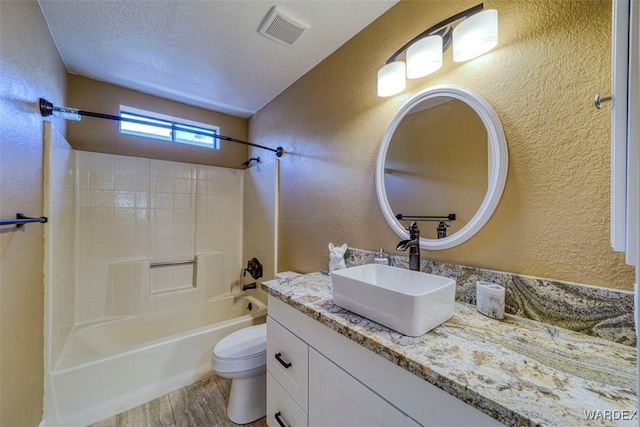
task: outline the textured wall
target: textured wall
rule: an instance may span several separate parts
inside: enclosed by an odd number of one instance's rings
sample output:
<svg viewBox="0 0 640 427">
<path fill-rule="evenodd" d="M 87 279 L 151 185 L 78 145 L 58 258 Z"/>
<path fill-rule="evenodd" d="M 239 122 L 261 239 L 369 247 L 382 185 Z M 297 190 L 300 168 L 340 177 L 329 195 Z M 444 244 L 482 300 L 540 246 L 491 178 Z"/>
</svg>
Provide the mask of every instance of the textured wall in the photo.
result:
<svg viewBox="0 0 640 427">
<path fill-rule="evenodd" d="M 387 58 L 400 46 L 427 27 L 476 3 L 471 1 L 401 2 L 382 16 L 260 110 L 250 119 L 250 137 L 258 143 L 283 146 L 287 152 L 281 161 L 280 270 L 309 271 L 327 269 L 327 242 L 348 242 L 351 246 L 368 249 L 382 247 L 392 252 L 399 239 L 386 224 L 379 209 L 374 190 L 375 160 L 382 134 L 396 110 L 416 92 L 434 84 L 451 83 L 467 86 L 487 99 L 502 120 L 509 148 L 509 172 L 503 197 L 491 220 L 477 235 L 460 246 L 442 251 L 422 252 L 423 257 L 498 270 L 632 290 L 633 270 L 625 264 L 622 256 L 610 250 L 609 215 L 609 106 L 597 111 L 592 105 L 593 95 L 610 89 L 610 58 L 611 2 L 607 0 L 579 1 L 485 1 L 485 7 L 499 10 L 500 43 L 491 53 L 462 64 L 452 62 L 450 49 L 445 52 L 445 66 L 430 77 L 408 82 L 407 91 L 385 99 L 376 96 L 376 74 Z"/>
<path fill-rule="evenodd" d="M 221 141 L 219 151 L 206 148 L 146 138 L 120 134 L 118 122 L 85 117 L 81 122 L 69 122 L 67 139 L 75 149 L 164 160 L 234 168 L 241 168 L 240 164 L 247 159 L 247 147 L 237 143 Z M 68 78 L 68 106 L 84 110 L 114 115 L 119 115 L 120 104 L 132 107 L 198 122 L 220 126 L 220 134 L 243 140 L 247 140 L 247 119 L 216 112 L 172 101 L 80 76 L 70 74 Z"/>
<path fill-rule="evenodd" d="M 0 218 L 14 217 L 17 211 L 38 217 L 43 211 L 42 173 L 43 159 L 43 120 L 37 108 L 38 97 L 45 97 L 56 103 L 65 104 L 66 72 L 37 3 L 33 1 L 0 1 Z M 43 237 L 45 224 L 32 224 L 17 232 L 14 227 L 3 227 L 0 231 L 0 426 L 36 426 L 41 421 L 43 392 Z M 64 132 L 64 123 L 56 123 L 57 130 Z"/>
</svg>

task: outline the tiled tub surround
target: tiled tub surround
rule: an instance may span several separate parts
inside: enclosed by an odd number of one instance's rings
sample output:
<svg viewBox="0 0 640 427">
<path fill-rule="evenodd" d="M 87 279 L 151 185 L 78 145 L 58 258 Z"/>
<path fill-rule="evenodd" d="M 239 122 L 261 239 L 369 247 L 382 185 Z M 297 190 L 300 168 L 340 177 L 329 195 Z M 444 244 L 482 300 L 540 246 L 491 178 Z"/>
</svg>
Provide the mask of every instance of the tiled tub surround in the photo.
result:
<svg viewBox="0 0 640 427">
<path fill-rule="evenodd" d="M 319 272 L 296 278 L 270 281 L 262 284 L 269 294 L 328 327 L 507 425 L 522 426 L 538 425 L 555 426 L 584 425 L 634 425 L 635 421 L 586 421 L 585 410 L 634 411 L 636 406 L 635 382 L 636 357 L 634 348 L 539 322 L 508 315 L 501 321 L 488 318 L 478 313 L 472 305 L 457 302 L 454 317 L 421 337 L 408 337 L 338 307 L 332 303 L 330 278 Z"/>
<path fill-rule="evenodd" d="M 153 268 L 144 274 L 151 284 L 146 288 L 148 303 L 143 298 L 134 299 L 130 284 L 119 284 L 113 282 L 124 282 L 124 277 L 114 278 L 114 264 L 143 261 L 156 262 L 193 260 L 195 255 L 221 253 L 222 257 L 215 264 L 228 292 L 238 281 L 242 263 L 242 171 L 216 167 L 80 151 L 75 151 L 76 207 L 78 214 L 78 268 L 76 306 L 76 323 L 99 321 L 120 315 L 126 315 L 193 303 L 195 296 L 202 296 L 198 301 L 206 300 L 207 292 L 196 292 L 197 265 L 188 265 Z"/>
<path fill-rule="evenodd" d="M 229 288 L 224 279 L 224 257 L 222 252 L 195 255 L 196 264 L 187 266 L 188 279 L 191 286 L 185 286 L 181 289 L 176 289 L 175 285 L 181 283 L 175 280 L 175 275 L 168 268 L 153 281 L 151 274 L 157 269 L 150 269 L 148 260 L 113 263 L 109 265 L 107 292 L 106 317 L 110 318 L 123 316 L 127 316 L 200 302 L 229 293 Z M 154 290 L 153 284 L 158 284 L 159 279 L 167 279 L 166 283 L 173 286 L 167 290 Z M 195 265 L 196 275 L 192 271 Z"/>
<path fill-rule="evenodd" d="M 476 281 L 480 280 L 498 284 L 506 288 L 505 297 L 505 312 L 520 317 L 539 321 L 597 337 L 632 346 L 636 346 L 636 339 L 633 316 L 634 310 L 633 292 L 611 289 L 495 271 L 430 260 L 421 260 L 420 271 L 451 278 L 457 281 L 456 300 L 475 305 L 476 290 Z M 350 248 L 346 262 L 348 267 L 371 263 L 377 252 Z M 392 265 L 401 268 L 408 268 L 408 256 L 390 255 Z"/>
</svg>

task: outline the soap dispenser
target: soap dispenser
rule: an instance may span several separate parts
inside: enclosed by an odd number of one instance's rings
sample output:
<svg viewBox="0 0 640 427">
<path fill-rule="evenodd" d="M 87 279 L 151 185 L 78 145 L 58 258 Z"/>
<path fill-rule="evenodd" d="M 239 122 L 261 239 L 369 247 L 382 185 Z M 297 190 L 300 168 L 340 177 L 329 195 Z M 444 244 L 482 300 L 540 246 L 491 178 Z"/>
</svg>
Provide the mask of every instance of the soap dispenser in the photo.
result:
<svg viewBox="0 0 640 427">
<path fill-rule="evenodd" d="M 390 260 L 389 256 L 384 253 L 383 248 L 380 248 L 374 258 L 373 261 L 374 264 L 389 265 L 390 265 Z"/>
</svg>

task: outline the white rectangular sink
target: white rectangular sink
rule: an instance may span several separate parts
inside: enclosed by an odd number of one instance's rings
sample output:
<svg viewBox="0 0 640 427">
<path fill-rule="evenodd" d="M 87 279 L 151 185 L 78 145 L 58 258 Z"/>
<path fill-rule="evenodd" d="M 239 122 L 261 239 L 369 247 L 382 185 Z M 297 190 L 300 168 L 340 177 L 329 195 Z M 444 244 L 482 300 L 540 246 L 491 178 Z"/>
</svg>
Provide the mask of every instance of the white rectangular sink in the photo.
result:
<svg viewBox="0 0 640 427">
<path fill-rule="evenodd" d="M 420 336 L 453 317 L 456 281 L 452 279 L 430 274 L 378 264 L 368 264 L 340 270 L 336 270 L 331 273 L 333 300 L 334 304 L 408 336 Z"/>
</svg>

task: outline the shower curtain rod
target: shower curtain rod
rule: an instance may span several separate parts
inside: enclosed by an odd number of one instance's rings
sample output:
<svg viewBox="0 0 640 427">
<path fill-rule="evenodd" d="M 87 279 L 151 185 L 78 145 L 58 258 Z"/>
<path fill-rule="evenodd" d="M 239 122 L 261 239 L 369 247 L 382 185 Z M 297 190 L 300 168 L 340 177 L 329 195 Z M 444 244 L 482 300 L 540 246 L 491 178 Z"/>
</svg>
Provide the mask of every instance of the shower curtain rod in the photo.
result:
<svg viewBox="0 0 640 427">
<path fill-rule="evenodd" d="M 55 106 L 44 98 L 40 98 L 39 103 L 40 112 L 43 117 L 55 116 L 67 120 L 81 120 L 81 116 L 85 116 L 90 117 L 141 124 L 146 125 L 151 124 L 147 121 L 125 118 L 118 116 L 82 110 L 66 107 L 61 107 Z M 218 134 L 212 135 L 210 133 L 189 129 L 190 133 L 208 136 L 218 139 L 242 144 L 274 152 L 278 158 L 284 154 L 284 149 L 280 146 L 276 148 L 272 148 L 242 140 Z M 153 123 L 153 126 L 168 129 L 175 129 L 175 125 L 193 127 L 191 125 L 175 122 L 171 125 L 166 125 Z"/>
</svg>

